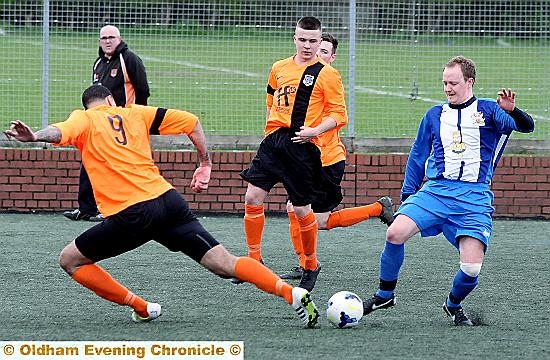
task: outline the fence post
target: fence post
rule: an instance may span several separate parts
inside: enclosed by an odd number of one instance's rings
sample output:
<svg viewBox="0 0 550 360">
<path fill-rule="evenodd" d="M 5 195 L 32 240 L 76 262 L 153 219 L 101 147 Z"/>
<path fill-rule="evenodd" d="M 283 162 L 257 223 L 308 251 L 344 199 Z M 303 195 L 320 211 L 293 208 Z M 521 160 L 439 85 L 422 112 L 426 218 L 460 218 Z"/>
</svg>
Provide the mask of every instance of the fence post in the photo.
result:
<svg viewBox="0 0 550 360">
<path fill-rule="evenodd" d="M 42 98 L 42 126 L 43 128 L 48 126 L 48 118 L 49 84 L 49 21 L 50 23 L 49 10 L 50 4 L 49 0 L 44 0 L 43 9 L 43 13 L 42 20 L 43 24 L 42 28 L 43 32 L 43 55 Z"/>
<path fill-rule="evenodd" d="M 348 123 L 348 135 L 352 142 L 355 137 L 355 76 L 356 62 L 355 64 L 356 52 L 356 0 L 350 0 L 349 3 L 349 71 L 349 85 L 348 102 L 347 106 L 349 122 Z M 350 150 L 353 151 L 353 144 Z"/>
</svg>

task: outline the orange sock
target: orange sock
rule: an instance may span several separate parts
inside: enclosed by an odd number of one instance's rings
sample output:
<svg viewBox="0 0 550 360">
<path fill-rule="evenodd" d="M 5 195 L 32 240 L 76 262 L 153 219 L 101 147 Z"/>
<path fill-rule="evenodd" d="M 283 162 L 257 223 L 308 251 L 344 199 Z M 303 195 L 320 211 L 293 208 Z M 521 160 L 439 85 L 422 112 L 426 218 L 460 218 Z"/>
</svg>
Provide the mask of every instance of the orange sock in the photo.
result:
<svg viewBox="0 0 550 360">
<path fill-rule="evenodd" d="M 308 270 L 312 270 L 316 269 L 317 265 L 316 247 L 317 243 L 318 224 L 314 213 L 311 211 L 303 217 L 297 218 L 300 225 L 300 232 L 305 259 L 304 269 Z"/>
<path fill-rule="evenodd" d="M 299 261 L 299 265 L 304 268 L 305 264 L 305 259 L 300 232 L 300 226 L 297 217 L 295 216 L 295 212 L 287 212 L 289 219 L 289 230 L 292 243 L 296 254 L 297 254 Z"/>
<path fill-rule="evenodd" d="M 245 234 L 248 250 L 248 256 L 260 262 L 262 258 L 261 251 L 261 246 L 262 236 L 265 222 L 264 205 L 249 205 L 245 204 L 244 226 Z"/>
<path fill-rule="evenodd" d="M 253 284 L 258 288 L 264 291 L 278 296 L 284 298 L 287 303 L 292 304 L 292 286 L 286 283 L 278 276 L 262 264 L 250 258 L 244 257 L 238 257 L 235 267 L 235 274 L 237 278 Z"/>
<path fill-rule="evenodd" d="M 73 273 L 72 277 L 75 281 L 94 292 L 99 296 L 105 299 L 120 305 L 127 305 L 133 308 L 140 316 L 147 317 L 147 303 L 145 300 L 129 291 L 128 289 L 118 282 L 107 272 L 102 268 L 96 264 L 90 264 L 81 266 Z"/>
<path fill-rule="evenodd" d="M 383 208 L 381 204 L 377 202 L 363 206 L 342 209 L 331 213 L 327 221 L 327 229 L 331 229 L 337 227 L 345 227 L 353 225 L 368 219 L 374 216 L 376 217 L 381 215 Z"/>
</svg>

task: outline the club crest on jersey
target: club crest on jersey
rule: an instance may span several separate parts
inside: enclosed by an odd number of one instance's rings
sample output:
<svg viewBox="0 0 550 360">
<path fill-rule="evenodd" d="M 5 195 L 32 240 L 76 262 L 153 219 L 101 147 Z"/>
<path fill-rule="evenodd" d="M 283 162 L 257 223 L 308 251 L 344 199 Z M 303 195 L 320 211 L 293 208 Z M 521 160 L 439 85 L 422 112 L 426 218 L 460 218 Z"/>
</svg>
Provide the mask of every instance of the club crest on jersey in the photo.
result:
<svg viewBox="0 0 550 360">
<path fill-rule="evenodd" d="M 314 76 L 309 74 L 307 74 L 304 76 L 303 83 L 305 86 L 311 86 L 314 82 Z"/>
<path fill-rule="evenodd" d="M 112 70 L 111 68 L 110 75 L 112 77 L 116 77 L 118 70 L 117 68 L 113 68 Z"/>
<path fill-rule="evenodd" d="M 461 131 L 454 131 L 452 135 L 453 142 L 452 142 L 450 147 L 451 151 L 455 154 L 456 157 L 462 157 L 464 152 L 466 151 L 466 144 L 462 142 L 462 136 L 460 132 Z"/>
<path fill-rule="evenodd" d="M 472 120 L 475 125 L 481 126 L 485 126 L 485 120 L 482 112 L 476 112 L 472 114 Z"/>
</svg>

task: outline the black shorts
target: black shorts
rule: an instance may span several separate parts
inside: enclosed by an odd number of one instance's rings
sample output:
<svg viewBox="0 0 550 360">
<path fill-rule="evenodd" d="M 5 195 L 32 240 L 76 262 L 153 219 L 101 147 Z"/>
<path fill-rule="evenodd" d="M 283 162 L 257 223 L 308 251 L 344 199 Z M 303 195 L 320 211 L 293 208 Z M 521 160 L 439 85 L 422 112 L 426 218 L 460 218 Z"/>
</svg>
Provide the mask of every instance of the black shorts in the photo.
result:
<svg viewBox="0 0 550 360">
<path fill-rule="evenodd" d="M 339 205 L 343 199 L 341 185 L 345 169 L 345 160 L 336 163 L 322 168 L 323 187 L 325 194 L 324 200 L 319 202 L 312 203 L 312 208 L 315 213 L 322 213 L 331 211 Z"/>
<path fill-rule="evenodd" d="M 80 252 L 86 257 L 96 262 L 105 259 L 113 257 L 132 250 L 152 240 L 156 241 L 174 252 L 180 251 L 199 262 L 207 251 L 219 244 L 202 226 L 198 220 L 190 210 L 187 203 L 175 189 L 171 189 L 157 198 L 135 204 L 116 214 L 108 217 L 102 222 L 89 229 L 76 238 L 75 243 Z"/>
<path fill-rule="evenodd" d="M 304 206 L 318 202 L 324 202 L 324 194 L 320 180 L 322 176 L 322 168 L 319 149 L 314 143 L 298 144 L 291 141 L 294 133 L 290 128 L 282 128 L 268 136 L 262 141 L 257 152 L 248 169 L 243 170 L 240 174 L 245 181 L 268 192 L 278 183 L 282 183 L 293 205 L 298 206 Z"/>
</svg>

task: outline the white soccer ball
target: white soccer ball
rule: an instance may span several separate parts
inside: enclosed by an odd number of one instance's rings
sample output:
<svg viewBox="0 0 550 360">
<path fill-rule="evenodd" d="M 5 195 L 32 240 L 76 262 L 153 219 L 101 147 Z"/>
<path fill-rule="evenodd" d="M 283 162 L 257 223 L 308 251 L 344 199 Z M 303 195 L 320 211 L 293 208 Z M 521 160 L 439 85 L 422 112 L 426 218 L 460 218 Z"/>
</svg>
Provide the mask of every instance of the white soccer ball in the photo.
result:
<svg viewBox="0 0 550 360">
<path fill-rule="evenodd" d="M 363 315 L 363 302 L 361 298 L 353 292 L 347 291 L 341 291 L 336 293 L 328 300 L 327 307 L 327 320 L 333 325 L 338 328 L 348 328 L 357 326 Z"/>
</svg>

